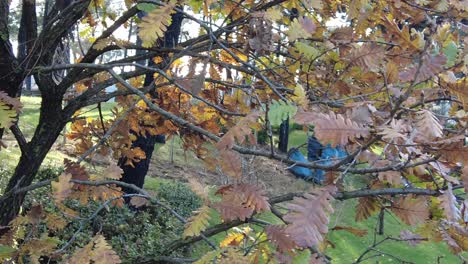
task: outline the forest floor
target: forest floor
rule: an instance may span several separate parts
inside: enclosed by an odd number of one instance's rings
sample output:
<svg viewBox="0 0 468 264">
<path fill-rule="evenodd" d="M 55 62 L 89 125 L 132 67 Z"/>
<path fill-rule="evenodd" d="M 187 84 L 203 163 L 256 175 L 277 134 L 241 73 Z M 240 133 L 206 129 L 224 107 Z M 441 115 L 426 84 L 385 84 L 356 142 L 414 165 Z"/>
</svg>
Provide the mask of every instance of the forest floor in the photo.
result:
<svg viewBox="0 0 468 264">
<path fill-rule="evenodd" d="M 358 200 L 347 200 L 345 201 L 336 201 L 335 210 L 330 222 L 330 229 L 337 226 L 344 226 L 368 230 L 368 234 L 362 237 L 358 237 L 348 232 L 331 230 L 328 236 L 329 242 L 325 253 L 333 258 L 333 263 L 352 263 L 373 243 L 374 239 L 378 241 L 390 236 L 398 238 L 401 230 L 415 230 L 405 225 L 390 213 L 385 212 L 385 235 L 374 235 L 374 231 L 377 224 L 377 216 L 371 217 L 365 221 L 355 222 L 355 207 Z M 155 149 L 145 186 L 148 189 L 153 189 L 162 181 L 179 181 L 186 182 L 189 177 L 194 177 L 206 185 L 214 187 L 232 182 L 228 177 L 217 171 L 208 171 L 201 160 L 197 159 L 193 153 L 184 151 L 180 139 L 175 137 L 164 144 L 158 144 Z M 294 177 L 286 168 L 284 164 L 261 157 L 245 158 L 244 181 L 257 184 L 265 189 L 268 196 L 275 196 L 293 192 L 306 191 L 313 187 L 313 184 Z M 397 258 L 414 263 L 463 263 L 460 259 L 449 252 L 447 246 L 441 242 L 422 243 L 414 247 L 402 242 L 390 241 L 384 243 L 373 253 L 375 257 L 361 263 L 396 263 L 401 262 Z M 31 138 L 39 116 L 40 99 L 36 97 L 22 97 L 24 108 L 19 123 L 27 139 Z M 15 164 L 19 158 L 20 152 L 11 134 L 7 134 L 4 139 L 9 148 L 0 150 L 0 168 L 14 168 Z M 43 166 L 63 166 L 63 158 L 70 158 L 64 150 L 69 148 L 71 142 L 63 140 L 62 135 L 44 161 Z M 365 182 L 362 175 L 348 175 L 345 184 L 349 190 L 364 187 Z M 294 130 L 289 135 L 290 147 L 298 146 L 305 142 L 307 136 L 304 131 Z M 104 116 L 110 116 L 110 109 L 115 105 L 112 103 L 103 104 Z M 271 214 L 264 214 L 263 218 L 273 223 L 281 223 Z M 91 108 L 83 114 L 88 117 L 97 117 L 97 111 Z M 197 249 L 198 254 L 203 255 L 207 248 L 200 244 Z M 220 239 L 220 236 L 213 239 Z"/>
</svg>

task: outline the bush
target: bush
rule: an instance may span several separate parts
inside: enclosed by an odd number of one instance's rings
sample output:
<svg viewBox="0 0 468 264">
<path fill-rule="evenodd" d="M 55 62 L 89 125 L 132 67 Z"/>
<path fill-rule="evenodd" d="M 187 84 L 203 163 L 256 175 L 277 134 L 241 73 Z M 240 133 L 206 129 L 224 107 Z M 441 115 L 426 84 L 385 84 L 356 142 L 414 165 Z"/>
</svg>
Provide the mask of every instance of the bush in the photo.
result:
<svg viewBox="0 0 468 264">
<path fill-rule="evenodd" d="M 185 226 L 168 211 L 158 206 L 151 206 L 142 210 L 131 209 L 126 204 L 123 208 L 113 207 L 103 210 L 91 221 L 86 223 L 76 235 L 76 239 L 68 249 L 68 253 L 72 253 L 76 247 L 84 247 L 97 232 L 104 235 L 114 249 L 119 255 L 124 263 L 134 263 L 143 256 L 159 256 L 166 245 L 180 237 Z M 165 181 L 158 184 L 156 190 L 157 196 L 160 201 L 168 205 L 183 217 L 189 217 L 193 211 L 199 208 L 202 204 L 201 200 L 193 193 L 189 187 L 182 183 Z M 80 219 L 85 219 L 92 215 L 101 204 L 97 202 L 91 202 L 85 206 L 80 205 L 78 201 L 71 200 L 66 202 L 66 206 L 80 213 L 80 218 L 69 224 L 63 230 L 55 232 L 54 236 L 60 240 L 59 248 L 71 239 L 75 232 L 80 229 Z M 50 195 L 51 191 L 50 187 L 43 187 L 28 193 L 25 200 L 23 212 L 27 212 L 32 205 L 41 203 L 45 211 L 61 215 Z M 47 167 L 39 171 L 37 181 L 56 178 L 63 170 L 62 168 Z M 3 190 L 12 174 L 11 170 L 1 168 L 0 173 L 0 186 Z M 46 232 L 46 226 L 42 225 L 41 230 Z"/>
</svg>

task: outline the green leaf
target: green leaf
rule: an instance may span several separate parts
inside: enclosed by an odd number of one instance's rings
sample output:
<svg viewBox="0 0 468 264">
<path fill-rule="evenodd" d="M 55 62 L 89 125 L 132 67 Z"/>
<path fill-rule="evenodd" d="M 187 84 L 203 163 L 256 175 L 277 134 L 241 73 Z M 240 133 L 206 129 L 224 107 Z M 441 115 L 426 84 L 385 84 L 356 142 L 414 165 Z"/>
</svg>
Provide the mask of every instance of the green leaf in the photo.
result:
<svg viewBox="0 0 468 264">
<path fill-rule="evenodd" d="M 449 67 L 454 65 L 456 59 L 458 54 L 458 49 L 456 44 L 452 41 L 450 41 L 442 50 L 447 59 L 447 62 L 445 66 Z"/>
<path fill-rule="evenodd" d="M 148 13 L 154 10 L 157 6 L 155 4 L 147 3 L 141 3 L 137 4 L 137 9 L 139 9 L 140 10 Z"/>
<path fill-rule="evenodd" d="M 311 256 L 311 254 L 309 250 L 305 250 L 301 252 L 294 256 L 292 263 L 295 264 L 308 264 Z"/>
<path fill-rule="evenodd" d="M 319 54 L 319 50 L 303 42 L 298 41 L 295 44 L 296 49 L 307 58 L 311 60 L 312 60 L 318 56 Z"/>
<path fill-rule="evenodd" d="M 16 251 L 17 250 L 13 248 L 8 246 L 0 245 L 0 260 L 2 260 L 13 256 Z"/>
<path fill-rule="evenodd" d="M 297 110 L 297 106 L 290 104 L 288 104 L 282 101 L 273 101 L 271 105 L 268 113 L 268 117 L 272 126 L 279 126 L 282 122 L 282 121 L 287 119 L 288 117 L 292 117 L 296 114 Z"/>
</svg>

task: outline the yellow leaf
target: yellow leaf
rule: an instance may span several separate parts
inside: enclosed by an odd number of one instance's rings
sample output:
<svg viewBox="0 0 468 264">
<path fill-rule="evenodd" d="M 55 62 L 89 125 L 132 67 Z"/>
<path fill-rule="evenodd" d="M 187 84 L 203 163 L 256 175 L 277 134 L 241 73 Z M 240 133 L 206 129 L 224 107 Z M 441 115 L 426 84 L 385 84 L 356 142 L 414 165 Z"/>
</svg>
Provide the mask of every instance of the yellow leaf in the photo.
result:
<svg viewBox="0 0 468 264">
<path fill-rule="evenodd" d="M 142 46 L 146 48 L 153 47 L 157 39 L 163 37 L 165 32 L 167 28 L 171 23 L 171 10 L 175 7 L 176 1 L 172 1 L 164 5 L 151 11 L 148 15 L 144 17 L 139 25 L 139 32 L 138 34 L 142 41 Z"/>
<path fill-rule="evenodd" d="M 243 233 L 230 233 L 227 237 L 220 242 L 220 246 L 221 248 L 231 246 L 236 246 L 240 244 L 244 238 L 245 237 Z"/>
<path fill-rule="evenodd" d="M 210 218 L 210 207 L 209 207 L 205 205 L 200 208 L 200 210 L 196 211 L 194 216 L 191 217 L 186 225 L 183 235 L 183 237 L 198 236 L 204 230 L 205 230 L 208 225 Z"/>
<path fill-rule="evenodd" d="M 306 107 L 307 109 L 308 102 L 304 88 L 299 84 L 297 84 L 294 90 L 294 95 L 292 98 L 292 100 L 305 109 Z"/>
</svg>

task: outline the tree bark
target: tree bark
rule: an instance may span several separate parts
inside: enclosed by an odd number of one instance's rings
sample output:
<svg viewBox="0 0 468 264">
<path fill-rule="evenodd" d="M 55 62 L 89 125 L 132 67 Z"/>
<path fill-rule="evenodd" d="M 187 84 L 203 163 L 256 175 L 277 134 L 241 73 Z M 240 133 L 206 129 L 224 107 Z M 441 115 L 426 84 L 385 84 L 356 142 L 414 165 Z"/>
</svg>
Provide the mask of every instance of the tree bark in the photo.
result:
<svg viewBox="0 0 468 264">
<path fill-rule="evenodd" d="M 27 32 L 20 32 L 21 40 L 25 40 L 26 54 L 21 63 L 22 67 L 20 69 L 18 61 L 14 56 L 9 38 L 7 24 L 9 5 L 7 0 L 0 0 L 0 91 L 6 92 L 13 97 L 19 95 L 22 82 L 26 76 L 25 71 L 29 69 L 29 62 L 34 61 L 35 64 L 43 66 L 50 65 L 54 51 L 70 27 L 84 15 L 90 0 L 83 1 L 76 4 L 73 9 L 69 9 L 68 15 L 53 24 L 46 26 L 37 39 L 37 25 L 35 14 L 35 1 L 22 1 L 29 3 L 25 6 L 23 2 L 22 26 L 19 30 Z M 62 100 L 66 89 L 58 89 L 50 75 L 39 75 L 34 76 L 41 91 L 42 98 L 39 121 L 31 141 L 26 144 L 26 150 L 22 150 L 21 157 L 9 182 L 4 192 L 6 194 L 17 188 L 25 187 L 31 184 L 41 165 L 69 118 L 62 110 Z M 15 195 L 8 196 L 0 202 L 0 226 L 6 226 L 16 217 L 27 193 L 23 193 Z M 3 227 L 0 231 L 0 236 L 9 230 Z M 0 138 L 4 132 L 0 130 Z"/>
<path fill-rule="evenodd" d="M 46 98 L 42 99 L 39 124 L 32 139 L 27 145 L 28 151 L 22 154 L 14 172 L 6 188 L 4 193 L 7 193 L 16 188 L 24 187 L 31 184 L 39 168 L 47 154 L 59 135 L 66 123 L 62 117 L 61 106 L 61 98 Z M 20 193 L 22 194 L 12 195 L 0 202 L 0 226 L 7 226 L 17 215 L 24 200 L 26 193 Z M 1 229 L 0 234 L 4 233 L 7 229 Z"/>
</svg>

